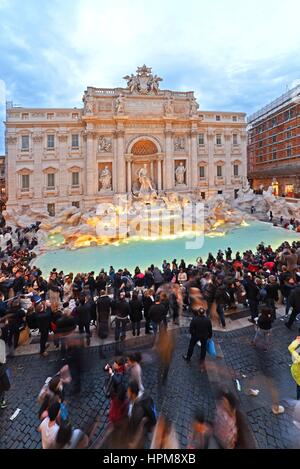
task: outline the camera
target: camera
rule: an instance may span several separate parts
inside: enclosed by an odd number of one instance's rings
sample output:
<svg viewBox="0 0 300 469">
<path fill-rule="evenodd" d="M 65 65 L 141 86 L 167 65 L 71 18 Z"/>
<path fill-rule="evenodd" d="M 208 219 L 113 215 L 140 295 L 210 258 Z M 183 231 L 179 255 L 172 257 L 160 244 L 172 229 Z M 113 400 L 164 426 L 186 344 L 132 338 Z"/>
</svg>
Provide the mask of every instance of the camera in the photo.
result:
<svg viewBox="0 0 300 469">
<path fill-rule="evenodd" d="M 111 369 L 112 369 L 111 365 L 110 364 L 106 364 L 103 369 L 103 370 L 107 372 Z"/>
</svg>

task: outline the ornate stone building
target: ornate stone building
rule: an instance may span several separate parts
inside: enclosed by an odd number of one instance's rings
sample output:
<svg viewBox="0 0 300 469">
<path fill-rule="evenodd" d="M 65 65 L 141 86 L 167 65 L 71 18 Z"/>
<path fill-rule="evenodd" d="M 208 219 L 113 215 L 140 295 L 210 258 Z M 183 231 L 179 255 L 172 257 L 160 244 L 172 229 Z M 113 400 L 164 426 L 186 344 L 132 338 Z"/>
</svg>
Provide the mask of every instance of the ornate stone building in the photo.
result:
<svg viewBox="0 0 300 469">
<path fill-rule="evenodd" d="M 88 87 L 83 96 L 84 109 L 29 109 L 8 105 L 6 123 L 7 181 L 8 200 L 6 208 L 24 207 L 28 206 L 47 209 L 52 215 L 60 208 L 75 205 L 84 208 L 94 207 L 98 202 L 112 201 L 114 194 L 137 192 L 141 184 L 141 172 L 150 179 L 156 192 L 165 191 L 198 192 L 204 199 L 215 193 L 230 193 L 233 197 L 242 184 L 242 180 L 246 175 L 246 125 L 244 113 L 200 111 L 193 92 L 161 90 L 158 83 L 163 80 L 151 72 L 151 67 L 138 67 L 136 75 L 126 75 L 127 87 L 108 89 Z"/>
</svg>

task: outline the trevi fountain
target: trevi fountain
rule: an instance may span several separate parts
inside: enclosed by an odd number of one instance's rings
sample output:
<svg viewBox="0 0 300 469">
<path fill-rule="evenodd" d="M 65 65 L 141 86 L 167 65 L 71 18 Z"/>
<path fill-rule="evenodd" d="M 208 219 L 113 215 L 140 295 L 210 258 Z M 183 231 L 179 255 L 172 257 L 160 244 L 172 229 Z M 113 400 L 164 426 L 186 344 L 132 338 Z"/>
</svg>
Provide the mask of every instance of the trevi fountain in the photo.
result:
<svg viewBox="0 0 300 469">
<path fill-rule="evenodd" d="M 299 234 L 258 220 L 272 211 L 274 217 L 295 218 L 300 219 L 300 206 L 273 195 L 271 187 L 260 195 L 254 194 L 246 178 L 236 200 L 224 195 L 215 195 L 204 201 L 198 196 L 173 192 L 162 192 L 156 190 L 147 174 L 146 168 L 141 167 L 139 174 L 140 188 L 131 194 L 116 195 L 112 203 L 102 203 L 85 213 L 74 207 L 64 209 L 54 218 L 43 212 L 30 209 L 23 213 L 21 209 L 9 210 L 4 214 L 9 225 L 16 227 L 25 227 L 36 221 L 41 222 L 38 234 L 38 245 L 35 249 L 36 256 L 34 263 L 41 268 L 44 274 L 49 273 L 54 266 L 65 271 L 82 272 L 94 270 L 108 269 L 111 264 L 116 268 L 122 267 L 133 268 L 137 265 L 144 269 L 152 263 L 161 266 L 162 260 L 183 259 L 189 263 L 195 263 L 199 256 L 204 257 L 210 252 L 216 253 L 219 248 L 223 250 L 229 246 L 235 251 L 255 248 L 261 241 L 275 246 L 286 240 L 292 241 L 298 239 Z M 102 185 L 109 187 L 111 176 L 107 167 L 100 176 Z M 175 176 L 178 184 L 182 181 L 184 168 L 177 167 Z M 200 244 L 186 242 L 196 238 L 203 240 Z M 251 207 L 255 207 L 255 215 L 251 215 Z"/>
</svg>

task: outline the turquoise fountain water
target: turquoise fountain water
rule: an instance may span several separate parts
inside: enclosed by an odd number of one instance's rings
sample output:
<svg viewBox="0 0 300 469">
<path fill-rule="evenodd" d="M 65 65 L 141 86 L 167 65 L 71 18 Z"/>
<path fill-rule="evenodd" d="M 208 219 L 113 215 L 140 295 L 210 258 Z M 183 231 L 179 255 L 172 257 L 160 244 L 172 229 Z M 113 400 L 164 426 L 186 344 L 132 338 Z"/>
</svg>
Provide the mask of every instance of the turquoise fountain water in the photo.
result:
<svg viewBox="0 0 300 469">
<path fill-rule="evenodd" d="M 224 236 L 218 237 L 205 236 L 203 246 L 199 249 L 186 249 L 186 241 L 192 241 L 186 238 L 178 238 L 171 240 L 158 240 L 154 241 L 136 240 L 128 240 L 112 245 L 83 248 L 75 250 L 60 249 L 45 253 L 34 260 L 34 264 L 40 268 L 45 276 L 55 267 L 66 272 L 88 272 L 93 270 L 98 273 L 101 268 L 108 269 L 111 264 L 116 268 L 127 268 L 133 270 L 137 265 L 143 270 L 151 264 L 161 266 L 163 259 L 171 261 L 175 258 L 179 261 L 183 258 L 187 263 L 195 263 L 198 256 L 205 258 L 210 251 L 215 255 L 218 249 L 225 250 L 229 245 L 234 252 L 249 249 L 254 250 L 261 241 L 276 247 L 286 240 L 291 242 L 295 240 L 300 240 L 300 235 L 295 232 L 272 226 L 268 223 L 255 221 L 246 226 L 241 226 L 231 229 Z"/>
</svg>

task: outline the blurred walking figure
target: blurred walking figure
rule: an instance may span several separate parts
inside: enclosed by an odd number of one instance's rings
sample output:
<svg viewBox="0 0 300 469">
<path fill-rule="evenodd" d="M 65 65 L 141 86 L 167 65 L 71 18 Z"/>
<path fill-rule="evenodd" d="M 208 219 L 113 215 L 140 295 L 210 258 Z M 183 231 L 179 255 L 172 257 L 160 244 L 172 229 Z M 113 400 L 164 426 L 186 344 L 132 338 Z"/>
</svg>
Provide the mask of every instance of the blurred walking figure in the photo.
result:
<svg viewBox="0 0 300 469">
<path fill-rule="evenodd" d="M 256 448 L 256 444 L 248 427 L 244 416 L 239 408 L 237 399 L 235 397 L 230 391 L 226 391 L 220 390 L 217 396 L 215 416 L 213 425 L 215 438 L 222 449 L 252 449 Z"/>
<path fill-rule="evenodd" d="M 263 337 L 264 341 L 264 351 L 267 351 L 268 348 L 270 343 L 271 331 L 273 319 L 273 313 L 272 309 L 268 307 L 263 307 L 257 321 L 257 328 L 253 341 L 253 345 L 256 346 L 257 339 L 261 336 Z"/>
<path fill-rule="evenodd" d="M 158 373 L 159 373 L 158 380 L 158 384 L 159 390 L 161 385 L 165 385 L 166 383 L 173 354 L 176 345 L 175 340 L 174 333 L 163 329 L 159 335 L 155 345 L 155 349 L 158 355 L 159 361 Z"/>
<path fill-rule="evenodd" d="M 188 444 L 188 449 L 221 449 L 217 442 L 214 436 L 212 424 L 205 419 L 203 413 L 200 411 L 196 411 L 194 417 L 192 425 L 192 431 Z"/>
<path fill-rule="evenodd" d="M 160 415 L 156 424 L 151 443 L 150 449 L 180 449 L 180 447 L 174 424 L 167 418 L 162 415 Z"/>
</svg>

